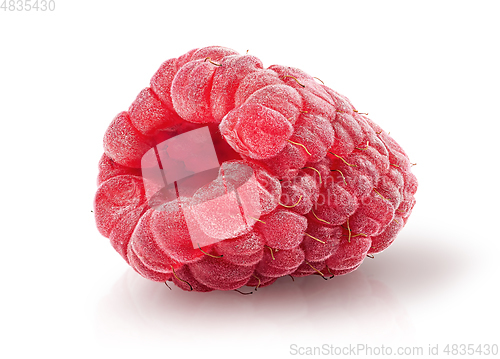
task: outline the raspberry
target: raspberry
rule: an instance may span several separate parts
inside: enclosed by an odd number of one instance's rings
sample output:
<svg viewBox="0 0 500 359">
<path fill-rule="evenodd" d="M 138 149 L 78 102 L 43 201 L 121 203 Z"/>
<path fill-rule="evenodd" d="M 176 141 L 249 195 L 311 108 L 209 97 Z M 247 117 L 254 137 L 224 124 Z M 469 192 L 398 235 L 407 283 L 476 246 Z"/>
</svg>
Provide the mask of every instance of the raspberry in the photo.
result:
<svg viewBox="0 0 500 359">
<path fill-rule="evenodd" d="M 286 140 L 293 134 L 293 127 L 287 119 L 280 113 L 259 104 L 248 103 L 230 112 L 220 124 L 220 131 L 230 145 L 239 153 L 255 159 L 264 159 L 276 156 L 286 145 Z"/>
<path fill-rule="evenodd" d="M 99 231 L 134 270 L 150 280 L 174 284 L 186 291 L 237 290 L 244 286 L 259 288 L 273 284 L 280 277 L 318 275 L 327 278 L 348 273 L 358 268 L 366 257 L 385 250 L 394 240 L 406 223 L 414 207 L 417 182 L 407 155 L 397 143 L 365 114 L 358 112 L 348 99 L 299 69 L 277 65 L 264 68 L 258 57 L 240 54 L 228 48 L 213 46 L 189 51 L 180 57 L 165 61 L 151 79 L 150 86 L 142 90 L 127 111 L 121 112 L 113 119 L 104 136 L 104 153 L 99 162 L 98 187 L 94 202 L 96 224 Z"/>
</svg>

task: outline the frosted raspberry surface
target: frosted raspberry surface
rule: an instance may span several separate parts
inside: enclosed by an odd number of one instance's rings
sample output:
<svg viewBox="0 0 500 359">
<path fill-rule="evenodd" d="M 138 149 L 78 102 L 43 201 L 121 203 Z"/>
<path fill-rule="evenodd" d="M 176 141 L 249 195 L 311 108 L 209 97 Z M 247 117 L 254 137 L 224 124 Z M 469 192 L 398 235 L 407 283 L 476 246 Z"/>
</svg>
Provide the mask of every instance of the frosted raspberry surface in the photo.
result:
<svg viewBox="0 0 500 359">
<path fill-rule="evenodd" d="M 186 291 L 234 290 L 246 286 L 258 288 L 271 285 L 278 277 L 319 275 L 325 278 L 349 273 L 359 267 L 366 257 L 384 250 L 393 242 L 406 223 L 414 206 L 417 181 L 411 170 L 411 163 L 401 146 L 366 115 L 359 112 L 346 97 L 329 88 L 316 78 L 296 68 L 278 65 L 265 67 L 257 57 L 239 54 L 228 48 L 213 46 L 192 50 L 181 56 L 165 61 L 126 111 L 120 112 L 111 122 L 104 136 L 104 153 L 99 162 L 98 187 L 94 202 L 96 225 L 101 234 L 109 239 L 113 247 L 137 273 L 153 281 L 169 281 Z"/>
</svg>

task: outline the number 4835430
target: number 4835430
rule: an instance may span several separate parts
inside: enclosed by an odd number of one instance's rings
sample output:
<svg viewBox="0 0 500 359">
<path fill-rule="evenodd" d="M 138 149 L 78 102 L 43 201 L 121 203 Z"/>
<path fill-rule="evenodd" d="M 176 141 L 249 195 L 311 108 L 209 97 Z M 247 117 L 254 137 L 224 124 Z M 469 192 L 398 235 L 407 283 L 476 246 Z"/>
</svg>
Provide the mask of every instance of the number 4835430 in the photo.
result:
<svg viewBox="0 0 500 359">
<path fill-rule="evenodd" d="M 0 9 L 6 11 L 54 11 L 56 5 L 54 0 L 3 0 L 2 5 L 1 3 Z"/>
</svg>

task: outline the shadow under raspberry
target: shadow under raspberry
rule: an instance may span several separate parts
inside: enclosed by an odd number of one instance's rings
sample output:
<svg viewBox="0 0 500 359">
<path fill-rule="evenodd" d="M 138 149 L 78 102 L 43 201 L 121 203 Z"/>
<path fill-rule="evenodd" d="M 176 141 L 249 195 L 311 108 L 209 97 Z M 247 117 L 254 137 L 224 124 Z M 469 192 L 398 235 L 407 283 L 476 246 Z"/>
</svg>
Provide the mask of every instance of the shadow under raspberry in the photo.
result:
<svg viewBox="0 0 500 359">
<path fill-rule="evenodd" d="M 401 298 L 410 296 L 415 300 L 432 297 L 452 286 L 472 265 L 458 249 L 446 247 L 438 238 L 424 235 L 402 233 L 391 250 L 375 255 L 374 259 L 367 258 L 358 270 L 326 281 L 318 275 L 292 279 L 288 276 L 280 278 L 271 286 L 258 289 L 247 287 L 240 288 L 242 292 L 254 294 L 243 295 L 235 291 L 215 291 L 207 293 L 186 292 L 173 286 L 171 291 L 164 284 L 147 281 L 129 268 L 100 303 L 96 316 L 96 328 L 100 335 L 107 336 L 109 326 L 115 328 L 115 338 L 122 340 L 133 334 L 125 328 L 137 328 L 147 340 L 157 341 L 168 333 L 182 340 L 182 332 L 194 328 L 202 336 L 196 340 L 202 341 L 214 335 L 214 325 L 220 335 L 230 335 L 235 326 L 240 331 L 254 331 L 259 328 L 259 333 L 270 333 L 278 329 L 284 335 L 308 331 L 320 335 L 335 335 L 339 338 L 368 335 L 374 337 L 388 335 L 405 337 L 413 333 L 412 321 Z"/>
</svg>

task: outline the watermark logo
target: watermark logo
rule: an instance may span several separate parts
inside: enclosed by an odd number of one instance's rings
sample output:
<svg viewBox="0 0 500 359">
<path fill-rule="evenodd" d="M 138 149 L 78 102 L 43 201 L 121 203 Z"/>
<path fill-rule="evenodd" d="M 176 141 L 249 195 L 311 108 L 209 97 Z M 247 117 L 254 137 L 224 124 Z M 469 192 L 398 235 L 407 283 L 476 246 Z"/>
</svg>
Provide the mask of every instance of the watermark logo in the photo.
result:
<svg viewBox="0 0 500 359">
<path fill-rule="evenodd" d="M 150 207 L 160 211 L 164 210 L 164 204 L 175 200 L 182 209 L 194 248 L 202 247 L 249 232 L 261 214 L 259 185 L 252 168 L 241 162 L 226 162 L 220 165 L 208 126 L 205 126 L 176 136 L 160 143 L 149 150 L 142 158 L 141 167 L 146 195 Z"/>
</svg>

